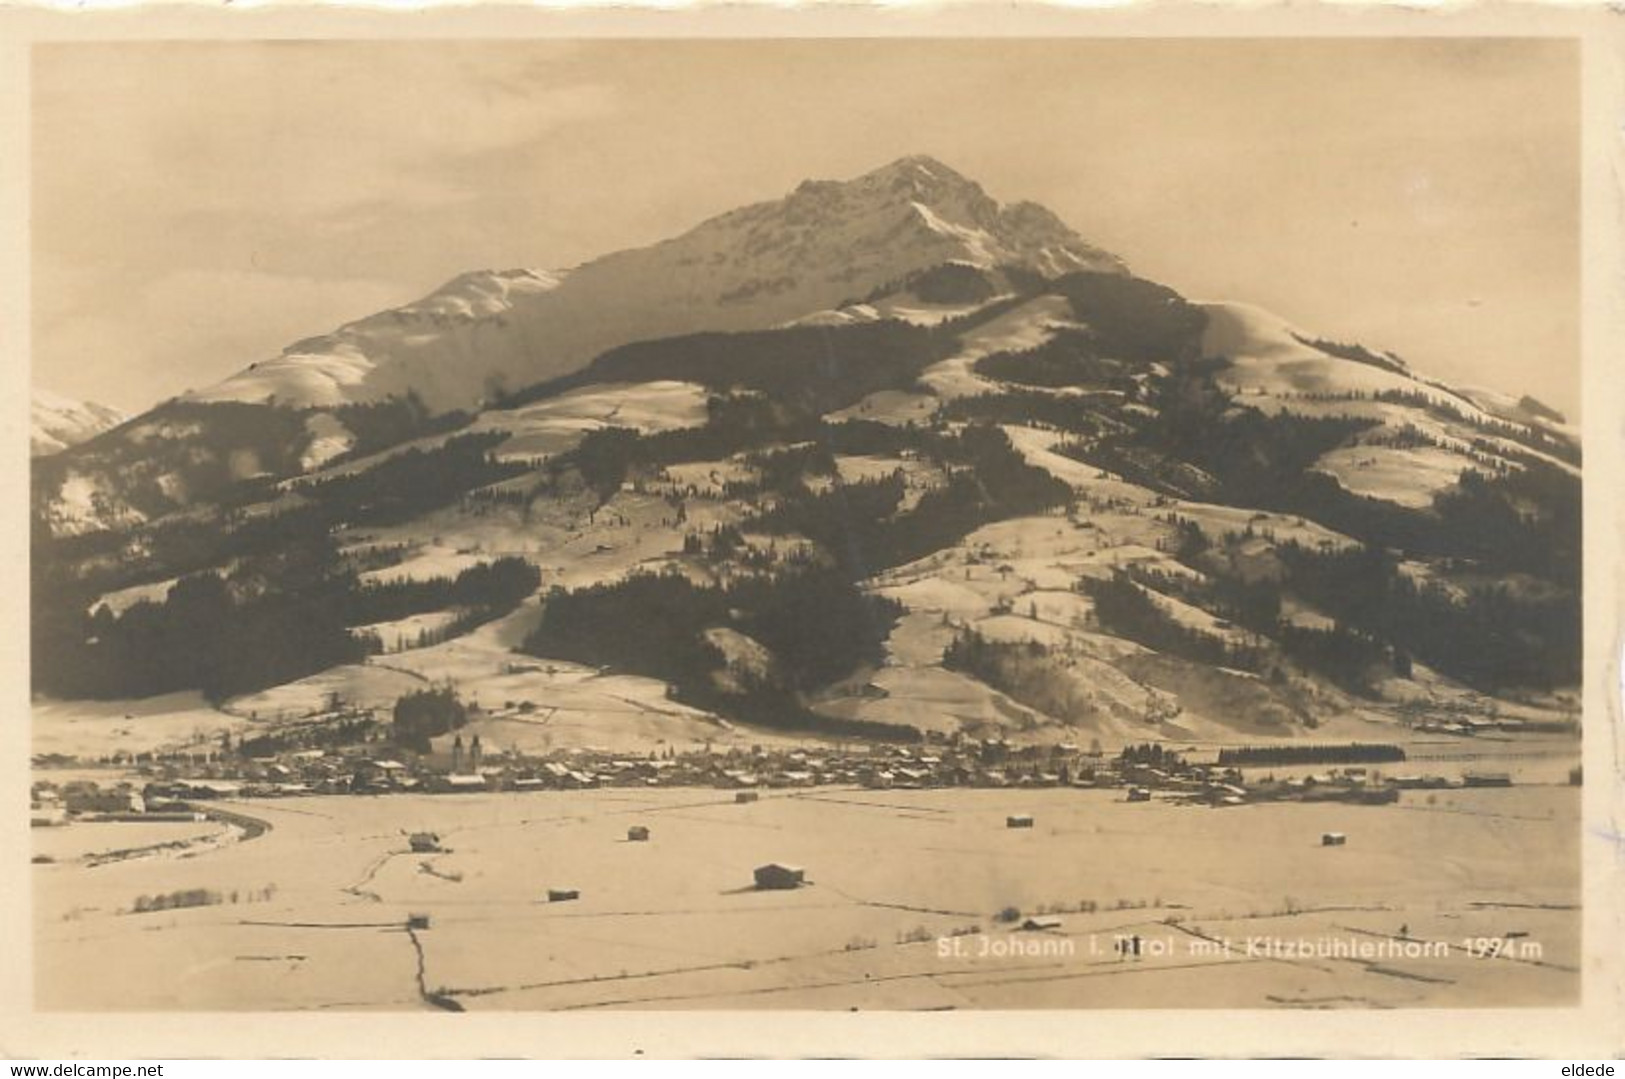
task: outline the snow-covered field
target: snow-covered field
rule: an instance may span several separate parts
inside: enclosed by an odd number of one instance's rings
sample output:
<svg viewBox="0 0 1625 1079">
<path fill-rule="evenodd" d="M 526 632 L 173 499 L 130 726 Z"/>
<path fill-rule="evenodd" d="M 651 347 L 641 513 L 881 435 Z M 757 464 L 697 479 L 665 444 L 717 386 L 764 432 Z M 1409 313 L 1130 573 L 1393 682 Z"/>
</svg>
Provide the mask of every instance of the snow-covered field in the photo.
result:
<svg viewBox="0 0 1625 1079">
<path fill-rule="evenodd" d="M 452 579 L 465 570 L 490 560 L 467 548 L 457 549 L 441 544 L 429 544 L 420 548 L 411 556 L 396 564 L 360 574 L 358 579 L 364 583 L 385 584 L 404 581 L 422 581 L 440 578 Z"/>
<path fill-rule="evenodd" d="M 353 448 L 355 441 L 353 434 L 335 417 L 326 413 L 315 413 L 306 420 L 306 430 L 312 438 L 300 460 L 301 470 L 310 471 Z"/>
<path fill-rule="evenodd" d="M 976 361 L 992 353 L 1031 349 L 1047 341 L 1059 327 L 1074 325 L 1070 303 L 1063 296 L 1041 296 L 997 317 L 963 335 L 959 353 L 926 369 L 918 381 L 940 398 L 945 399 L 999 391 L 1000 383 L 976 374 L 973 368 Z"/>
<path fill-rule="evenodd" d="M 602 1008 L 990 1008 L 1514 1006 L 1571 1004 L 1579 990 L 1579 792 L 1565 786 L 1407 794 L 1397 806 L 1270 805 L 1211 810 L 1160 803 L 1124 804 L 1114 791 L 805 791 L 738 806 L 727 792 L 685 789 L 275 800 L 238 806 L 273 825 L 264 836 L 183 859 L 33 867 L 38 1007 L 81 1010 L 427 1009 L 426 991 L 473 1011 Z M 1445 943 L 1446 956 L 1268 959 L 1246 953 L 1245 940 L 1390 942 L 1403 928 L 1409 940 Z M 221 904 L 144 914 L 127 913 L 138 898 L 190 888 L 218 892 Z M 751 870 L 771 860 L 805 867 L 808 886 L 784 893 L 754 890 Z M 1517 934 L 1540 952 L 1487 960 L 1466 954 L 1464 939 Z M 1026 933 L 994 918 L 1004 908 L 1057 917 L 1054 929 Z M 410 854 L 405 832 L 436 830 L 448 853 Z M 1117 937 L 1139 936 L 1140 958 L 1120 957 Z M 547 903 L 547 888 L 579 889 L 575 902 Z M 1032 813 L 1033 829 L 1005 828 L 1010 813 Z M 1319 845 L 1328 829 L 1348 834 L 1345 847 Z M 649 842 L 625 841 L 631 824 L 650 827 Z M 428 928 L 405 932 L 411 914 L 427 916 Z M 1230 940 L 1228 955 L 1200 942 Z"/>
<path fill-rule="evenodd" d="M 1125 481 L 1110 472 L 1054 452 L 1053 447 L 1065 438 L 1061 433 L 1017 425 L 1003 425 L 1002 429 L 1010 440 L 1012 445 L 1031 466 L 1043 469 L 1089 498 L 1102 501 L 1116 500 L 1135 505 L 1150 505 L 1157 496 L 1147 489 Z"/>
<path fill-rule="evenodd" d="M 891 319 L 899 320 L 923 326 L 933 326 L 957 317 L 967 315 L 988 304 L 1008 298 L 1008 294 L 1002 294 L 971 303 L 934 303 L 923 300 L 907 290 L 901 293 L 884 296 L 867 303 L 851 304 L 838 309 L 819 311 L 791 321 L 788 325 L 807 326 L 837 326 Z"/>
<path fill-rule="evenodd" d="M 651 433 L 703 425 L 706 421 L 707 390 L 693 382 L 657 381 L 627 385 L 617 384 L 595 385 L 511 410 L 485 412 L 466 430 L 470 432 L 501 431 L 510 434 L 494 453 L 500 460 L 548 458 L 572 449 L 588 431 L 608 427 L 621 427 Z"/>
<path fill-rule="evenodd" d="M 831 714 L 938 729 L 1002 730 L 1019 739 L 1058 740 L 1097 735 L 1115 743 L 1157 732 L 1141 721 L 1149 705 L 1164 693 L 1118 669 L 1114 661 L 1146 651 L 1139 646 L 1104 634 L 1092 624 L 1093 600 L 1074 589 L 1078 579 L 1105 576 L 1128 563 L 1181 576 L 1193 572 L 1156 547 L 1173 534 L 1173 527 L 1131 506 L 1077 518 L 1058 514 L 998 522 L 974 531 L 960 543 L 919 561 L 877 575 L 868 584 L 874 592 L 903 604 L 908 610 L 888 638 L 886 663 L 869 678 L 874 691 L 820 707 Z M 1054 656 L 1056 675 L 1089 715 L 1046 716 L 967 675 L 942 669 L 943 652 L 959 631 L 968 628 L 989 641 L 1040 643 Z M 1187 735 L 1226 729 L 1204 724 L 1197 706 L 1182 728 Z M 1206 632 L 1213 620 L 1202 612 L 1177 605 Z"/>
<path fill-rule="evenodd" d="M 124 502 L 120 491 L 111 478 L 103 474 L 68 469 L 64 476 L 56 497 L 50 505 L 47 516 L 54 535 L 74 535 L 103 528 L 128 527 L 145 523 L 146 516 Z"/>
<path fill-rule="evenodd" d="M 105 605 L 114 615 L 121 615 L 130 607 L 140 602 L 161 603 L 165 601 L 170 590 L 177 583 L 178 577 L 160 581 L 134 585 L 126 588 L 104 594 L 90 606 L 92 610 Z"/>
<path fill-rule="evenodd" d="M 1310 339 L 1277 315 L 1247 304 L 1207 303 L 1200 305 L 1209 319 L 1202 344 L 1205 355 L 1225 357 L 1231 364 L 1216 374 L 1217 382 L 1237 395 L 1237 402 L 1266 413 L 1286 411 L 1306 415 L 1378 420 L 1388 434 L 1414 430 L 1437 444 L 1401 448 L 1367 443 L 1339 448 L 1322 456 L 1315 468 L 1335 477 L 1350 491 L 1412 508 L 1430 507 L 1434 495 L 1452 487 L 1466 468 L 1484 471 L 1482 456 L 1488 451 L 1505 459 L 1509 467 L 1518 468 L 1521 457 L 1534 457 L 1576 476 L 1576 465 L 1507 438 L 1492 429 L 1498 424 L 1551 431 L 1572 437 L 1572 428 L 1548 419 L 1531 417 L 1517 402 L 1505 396 L 1476 391 L 1459 393 L 1421 376 L 1334 356 L 1300 339 Z M 1420 395 L 1443 412 L 1372 398 L 1383 391 Z"/>
<path fill-rule="evenodd" d="M 264 722 L 298 718 L 326 711 L 334 697 L 358 707 L 380 709 L 386 714 L 400 696 L 425 688 L 424 680 L 414 673 L 385 665 L 392 657 L 380 657 L 363 664 L 342 665 L 295 681 L 231 699 L 223 706 L 235 715 L 253 717 Z"/>
<path fill-rule="evenodd" d="M 375 623 L 353 628 L 356 635 L 365 634 L 375 636 L 381 643 L 385 653 L 396 653 L 416 648 L 421 634 L 439 632 L 454 622 L 462 612 L 453 609 L 416 614 L 392 621 Z"/>
<path fill-rule="evenodd" d="M 89 859 L 103 859 L 119 855 L 142 856 L 167 856 L 184 845 L 191 845 L 206 840 L 220 840 L 233 831 L 231 826 L 214 820 L 197 820 L 152 822 L 140 821 L 93 822 L 76 821 L 66 826 L 37 829 L 33 831 L 33 854 L 60 863 Z"/>
<path fill-rule="evenodd" d="M 852 420 L 864 420 L 901 425 L 911 422 L 922 424 L 929 421 L 939 404 L 939 399 L 933 394 L 899 390 L 880 390 L 868 395 L 849 407 L 830 413 L 828 418 L 833 422 Z"/>
<path fill-rule="evenodd" d="M 493 749 L 536 753 L 579 748 L 641 751 L 668 744 L 691 749 L 708 741 L 725 744 L 779 741 L 767 732 L 738 729 L 707 713 L 668 699 L 666 684 L 648 678 L 605 672 L 559 660 L 539 659 L 512 651 L 535 622 L 538 611 L 533 602 L 497 621 L 441 644 L 372 657 L 365 663 L 337 667 L 288 684 L 232 699 L 225 707 L 239 726 L 248 715 L 267 723 L 322 712 L 335 696 L 351 706 L 373 709 L 386 718 L 398 697 L 438 684 L 452 684 L 464 699 L 482 710 L 463 731 L 465 739 L 476 733 Z"/>
<path fill-rule="evenodd" d="M 1316 469 L 1334 476 L 1344 488 L 1356 494 L 1381 499 L 1411 508 L 1424 509 L 1431 507 L 1434 496 L 1454 486 L 1469 463 L 1463 456 L 1446 450 L 1427 446 L 1404 449 L 1353 446 L 1336 449 L 1322 456 L 1316 463 Z"/>
<path fill-rule="evenodd" d="M 492 452 L 497 459 L 526 461 L 549 458 L 573 449 L 587 432 L 606 427 L 623 427 L 651 433 L 702 425 L 706 419 L 707 392 L 697 384 L 677 381 L 659 381 L 629 385 L 607 384 L 589 386 L 517 408 L 482 411 L 471 424 L 451 432 L 405 441 L 373 454 L 282 481 L 278 486 L 286 491 L 305 483 L 361 473 L 394 457 L 412 451 L 425 452 L 439 448 L 453 438 L 471 434 L 501 433 L 507 436 Z"/>
<path fill-rule="evenodd" d="M 133 755 L 157 749 L 195 745 L 211 749 L 218 746 L 222 732 L 237 733 L 249 725 L 245 718 L 212 708 L 197 692 L 183 692 L 137 700 L 105 701 L 35 699 L 31 711 L 31 752 L 36 755 L 58 754 L 93 759 L 110 754 Z"/>
</svg>

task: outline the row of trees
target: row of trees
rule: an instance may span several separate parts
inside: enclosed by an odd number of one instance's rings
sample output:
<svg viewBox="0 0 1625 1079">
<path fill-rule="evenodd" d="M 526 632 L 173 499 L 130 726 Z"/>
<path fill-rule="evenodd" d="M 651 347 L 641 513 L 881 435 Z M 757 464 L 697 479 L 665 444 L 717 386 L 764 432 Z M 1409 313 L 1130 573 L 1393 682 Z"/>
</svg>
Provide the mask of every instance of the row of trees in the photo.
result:
<svg viewBox="0 0 1625 1079">
<path fill-rule="evenodd" d="M 410 520 L 458 501 L 467 491 L 526 472 L 526 465 L 498 460 L 489 452 L 505 438 L 499 431 L 452 436 L 441 446 L 426 449 L 414 448 L 401 451 L 365 469 L 299 485 L 298 492 L 326 508 L 330 521 L 346 523 L 390 524 Z"/>
<path fill-rule="evenodd" d="M 829 566 L 813 566 L 739 578 L 725 585 L 701 585 L 678 573 L 637 574 L 618 582 L 570 591 L 556 589 L 547 594 L 540 623 L 519 647 L 524 653 L 606 666 L 667 681 L 682 701 L 771 726 L 812 726 L 830 729 L 840 725 L 807 710 L 806 695 L 843 677 L 862 664 L 880 661 L 884 641 L 902 609 L 892 601 L 864 595 L 845 574 Z M 730 655 L 709 631 L 727 628 L 760 647 L 767 657 Z"/>
<path fill-rule="evenodd" d="M 1400 570 L 1396 559 L 1384 552 L 1363 547 L 1337 551 L 1314 550 L 1290 542 L 1279 549 L 1288 572 L 1287 587 L 1332 616 L 1394 646 L 1408 664 L 1411 657 L 1488 693 L 1515 686 L 1548 689 L 1577 684 L 1581 675 L 1581 611 L 1578 594 L 1562 589 L 1520 587 L 1507 583 L 1470 588 L 1463 596 L 1438 583 L 1420 582 Z"/>
<path fill-rule="evenodd" d="M 1352 764 L 1397 762 L 1406 760 L 1405 751 L 1399 745 L 1362 743 L 1336 744 L 1295 744 L 1230 747 L 1219 750 L 1218 763 L 1224 766 L 1239 766 L 1307 764 Z"/>
<path fill-rule="evenodd" d="M 1035 710 L 1068 722 L 1083 722 L 1095 717 L 1102 709 L 1100 703 L 1088 690 L 1051 661 L 1047 649 L 1037 642 L 1015 642 L 992 640 L 970 628 L 957 633 L 944 650 L 942 661 L 946 669 L 966 674 Z"/>
<path fill-rule="evenodd" d="M 350 449 L 328 462 L 330 466 L 365 457 L 414 439 L 454 431 L 468 424 L 472 418 L 467 412 L 456 410 L 440 413 L 432 412 L 415 390 L 408 389 L 406 394 L 373 402 L 347 403 L 333 410 L 334 417 L 351 434 L 353 441 Z"/>
<path fill-rule="evenodd" d="M 1025 350 L 994 352 L 976 361 L 974 368 L 977 373 L 989 378 L 1027 385 L 1056 388 L 1063 387 L 1097 386 L 1128 392 L 1136 389 L 1130 374 L 1143 367 L 1103 353 L 1097 334 L 1091 330 L 1064 329 L 1057 332 L 1045 342 Z"/>
<path fill-rule="evenodd" d="M 1257 671 L 1263 667 L 1264 654 L 1262 648 L 1236 644 L 1226 639 L 1182 623 L 1152 599 L 1150 594 L 1120 570 L 1107 579 L 1086 578 L 1080 583 L 1093 600 L 1096 617 L 1104 628 L 1155 650 L 1210 665 Z"/>
<path fill-rule="evenodd" d="M 1175 769 L 1183 767 L 1184 761 L 1177 751 L 1167 749 L 1160 743 L 1147 743 L 1126 745 L 1119 753 L 1118 760 L 1125 764 L 1134 764 Z"/>
<path fill-rule="evenodd" d="M 1084 394 L 1060 395 L 1040 390 L 1010 389 L 956 397 L 939 405 L 939 413 L 943 419 L 981 423 L 1004 423 L 1042 426 L 1091 438 L 1120 430 L 1123 424 L 1116 417 L 1122 401 L 1117 395 Z"/>
<path fill-rule="evenodd" d="M 887 567 L 903 564 L 952 544 L 981 525 L 1001 519 L 1038 513 L 1071 500 L 1072 489 L 1045 470 L 1030 466 L 999 427 L 969 425 L 956 435 L 934 433 L 920 441 L 920 448 L 951 473 L 946 485 L 925 492 L 910 511 L 897 513 L 905 490 L 901 477 L 895 475 L 870 482 L 840 486 L 825 494 L 792 498 L 748 522 L 747 528 L 772 533 L 797 533 L 815 541 L 852 577 L 861 578 Z"/>
<path fill-rule="evenodd" d="M 1370 635 L 1343 624 L 1320 628 L 1296 625 L 1281 618 L 1282 588 L 1279 582 L 1264 578 L 1247 581 L 1226 574 L 1210 579 L 1176 577 L 1137 571 L 1119 571 L 1109 579 L 1084 582 L 1102 626 L 1156 650 L 1195 661 L 1279 676 L 1280 670 L 1273 660 L 1275 651 L 1300 667 L 1322 675 L 1348 691 L 1369 695 L 1384 674 L 1410 675 L 1410 657 Z M 1158 590 L 1170 591 L 1189 604 L 1243 626 L 1256 635 L 1256 644 L 1242 645 L 1180 622 L 1151 597 Z"/>
<path fill-rule="evenodd" d="M 339 664 L 359 662 L 382 646 L 377 640 L 351 631 L 356 626 L 449 607 L 463 608 L 457 627 L 461 632 L 512 609 L 539 586 L 540 573 L 524 559 L 508 557 L 467 569 L 453 579 L 360 586 L 326 537 L 245 562 L 229 580 L 212 571 L 182 577 L 159 602 L 141 601 L 116 614 L 103 604 L 92 613 L 35 595 L 33 674 L 36 689 L 61 696 L 99 698 L 137 697 L 197 688 L 213 701 L 287 682 Z"/>
<path fill-rule="evenodd" d="M 396 743 L 420 753 L 430 753 L 432 738 L 462 728 L 468 721 L 468 710 L 452 686 L 441 686 L 407 694 L 398 699 L 393 707 L 391 733 Z"/>
<path fill-rule="evenodd" d="M 505 556 L 488 563 L 480 563 L 462 571 L 454 578 L 441 576 L 427 579 L 407 579 L 359 585 L 347 594 L 347 623 L 352 626 L 399 620 L 416 614 L 456 607 L 470 608 L 482 612 L 487 619 L 512 611 L 525 597 L 534 593 L 540 583 L 540 573 L 526 558 Z"/>
<path fill-rule="evenodd" d="M 1090 327 L 1100 354 L 1132 361 L 1175 363 L 1199 358 L 1207 315 L 1170 288 L 1126 274 L 1080 272 L 1069 274 L 1049 283 L 1048 290 L 1067 298 L 1076 318 Z"/>
<path fill-rule="evenodd" d="M 669 380 L 694 381 L 720 393 L 742 389 L 764 394 L 783 405 L 810 416 L 844 408 L 876 390 L 906 387 L 929 365 L 947 357 L 957 346 L 957 334 L 951 328 L 918 326 L 898 319 L 838 326 L 806 326 L 732 333 L 708 332 L 639 342 L 609 350 L 580 371 L 515 394 L 514 401 L 529 402 L 592 384 Z"/>
<path fill-rule="evenodd" d="M 116 617 L 103 606 L 92 616 L 67 612 L 36 622 L 33 680 L 37 690 L 68 697 L 110 698 L 147 696 L 185 689 L 201 689 L 212 701 L 278 684 L 336 665 L 361 661 L 373 646 L 348 632 L 340 593 L 273 593 L 235 599 L 222 577 L 206 572 L 180 580 L 162 603 L 138 602 Z"/>
</svg>

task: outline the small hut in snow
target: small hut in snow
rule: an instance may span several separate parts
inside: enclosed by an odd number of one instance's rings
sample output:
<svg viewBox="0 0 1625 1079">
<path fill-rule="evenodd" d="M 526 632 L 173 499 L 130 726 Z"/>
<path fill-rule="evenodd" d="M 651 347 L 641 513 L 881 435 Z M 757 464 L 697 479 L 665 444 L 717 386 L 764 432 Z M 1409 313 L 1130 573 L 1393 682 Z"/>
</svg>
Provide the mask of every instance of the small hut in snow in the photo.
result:
<svg viewBox="0 0 1625 1079">
<path fill-rule="evenodd" d="M 805 883 L 805 872 L 804 868 L 774 863 L 770 863 L 754 869 L 755 888 L 766 890 L 775 890 L 794 889 Z"/>
</svg>

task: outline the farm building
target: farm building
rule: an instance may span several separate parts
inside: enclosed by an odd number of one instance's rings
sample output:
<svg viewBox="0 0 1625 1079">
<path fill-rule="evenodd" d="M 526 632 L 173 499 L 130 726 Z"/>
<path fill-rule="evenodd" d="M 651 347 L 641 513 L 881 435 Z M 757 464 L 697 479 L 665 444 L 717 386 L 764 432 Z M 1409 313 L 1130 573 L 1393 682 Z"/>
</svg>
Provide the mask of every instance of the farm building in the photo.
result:
<svg viewBox="0 0 1625 1079">
<path fill-rule="evenodd" d="M 410 834 L 409 841 L 410 850 L 414 853 L 432 853 L 441 851 L 439 837 L 436 833 L 428 832 L 418 832 Z"/>
<path fill-rule="evenodd" d="M 1503 772 L 1468 771 L 1463 774 L 1463 785 L 1469 787 L 1509 787 L 1513 785 L 1510 773 Z"/>
<path fill-rule="evenodd" d="M 87 782 L 72 782 L 65 787 L 60 798 L 60 806 L 68 813 L 76 814 L 97 813 L 139 813 L 145 811 L 145 802 L 143 794 L 124 785 L 118 788 L 100 788 L 96 784 Z"/>
<path fill-rule="evenodd" d="M 1006 823 L 1007 828 L 1015 829 L 1022 828 L 1031 829 L 1034 825 L 1034 819 L 1031 815 L 1023 814 L 1007 816 Z"/>
<path fill-rule="evenodd" d="M 758 889 L 769 890 L 794 889 L 805 883 L 805 872 L 803 868 L 774 863 L 770 863 L 756 868 L 754 872 L 755 885 Z"/>
<path fill-rule="evenodd" d="M 644 842 L 649 840 L 650 836 L 650 831 L 647 826 L 637 825 L 629 828 L 627 834 L 628 841 L 639 842 Z"/>
<path fill-rule="evenodd" d="M 738 791 L 735 795 L 735 802 L 741 804 L 754 802 L 758 801 L 759 796 L 756 791 Z"/>
<path fill-rule="evenodd" d="M 1132 802 L 1149 802 L 1151 799 L 1151 793 L 1149 789 L 1144 787 L 1133 787 L 1128 792 L 1127 801 Z"/>
<path fill-rule="evenodd" d="M 1339 832 L 1327 832 L 1322 835 L 1321 841 L 1323 846 L 1341 846 L 1346 844 L 1346 834 Z"/>
<path fill-rule="evenodd" d="M 549 888 L 547 894 L 549 902 L 556 902 L 573 901 L 579 899 L 580 893 L 578 889 L 556 888 Z"/>
<path fill-rule="evenodd" d="M 176 797 L 200 799 L 225 798 L 235 797 L 241 793 L 241 784 L 236 782 L 212 779 L 200 779 L 186 780 L 175 780 L 172 786 Z"/>
<path fill-rule="evenodd" d="M 458 793 L 481 792 L 487 790 L 489 785 L 487 778 L 480 774 L 449 774 L 436 777 L 431 785 L 431 789 L 438 793 Z"/>
<path fill-rule="evenodd" d="M 1047 931 L 1060 929 L 1062 925 L 1061 919 L 1053 916 L 1033 916 L 1025 919 L 1018 928 L 1023 931 Z"/>
</svg>

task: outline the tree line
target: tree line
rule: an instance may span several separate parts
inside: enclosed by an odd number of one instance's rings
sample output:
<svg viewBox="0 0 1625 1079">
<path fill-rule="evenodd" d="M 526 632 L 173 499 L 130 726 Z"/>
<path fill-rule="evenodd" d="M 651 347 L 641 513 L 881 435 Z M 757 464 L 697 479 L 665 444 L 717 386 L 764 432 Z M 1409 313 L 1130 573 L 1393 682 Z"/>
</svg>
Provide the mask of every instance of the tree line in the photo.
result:
<svg viewBox="0 0 1625 1079">
<path fill-rule="evenodd" d="M 880 662 L 884 641 L 903 608 L 892 601 L 863 594 L 845 574 L 827 565 L 756 574 L 717 585 L 701 585 L 678 573 L 638 573 L 620 581 L 576 590 L 555 589 L 546 594 L 541 621 L 519 646 L 527 654 L 605 666 L 666 681 L 684 703 L 761 725 L 898 736 L 903 729 L 844 722 L 816 714 L 808 707 L 808 696 L 866 663 Z M 728 655 L 709 630 L 729 629 L 760 646 L 771 659 L 765 663 Z"/>
<path fill-rule="evenodd" d="M 1218 763 L 1223 766 L 1237 766 L 1313 764 L 1352 764 L 1397 762 L 1406 760 L 1405 750 L 1398 745 L 1361 743 L 1339 744 L 1295 744 L 1227 747 L 1219 751 Z"/>
</svg>

